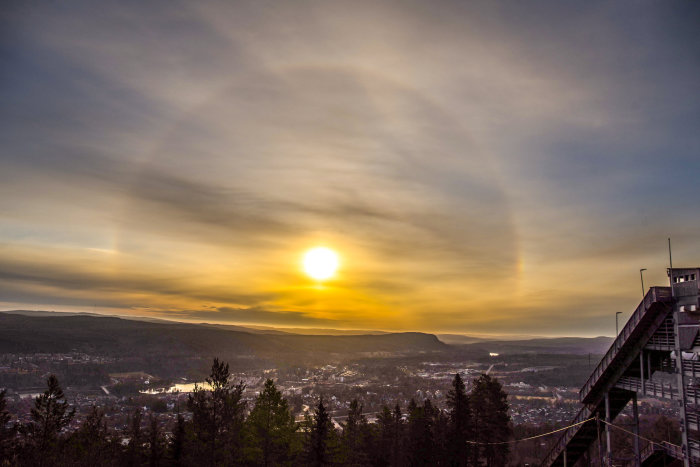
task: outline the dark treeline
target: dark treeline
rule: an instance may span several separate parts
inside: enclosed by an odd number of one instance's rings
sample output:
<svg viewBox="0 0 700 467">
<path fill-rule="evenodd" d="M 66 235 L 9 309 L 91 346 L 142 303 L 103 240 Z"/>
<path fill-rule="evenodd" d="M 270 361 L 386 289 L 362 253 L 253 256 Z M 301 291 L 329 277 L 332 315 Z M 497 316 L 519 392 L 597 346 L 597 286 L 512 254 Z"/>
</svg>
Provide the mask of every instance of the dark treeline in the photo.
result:
<svg viewBox="0 0 700 467">
<path fill-rule="evenodd" d="M 322 397 L 311 413 L 300 423 L 296 423 L 286 400 L 269 379 L 250 408 L 243 399 L 244 384 L 232 384 L 228 365 L 215 359 L 208 379 L 211 390 L 197 389 L 187 399 L 187 418 L 182 413 L 165 433 L 155 413 L 144 420 L 141 411 L 135 410 L 125 430 L 108 430 L 103 412 L 95 406 L 75 431 L 67 432 L 66 428 L 75 416 L 75 410 L 67 403 L 56 376 L 49 377 L 47 391 L 35 400 L 30 424 L 12 425 L 6 407 L 4 392 L 0 393 L 0 466 L 7 466 L 275 466 L 279 465 L 406 466 L 438 465 L 461 466 L 504 466 L 509 453 L 508 445 L 486 444 L 510 439 L 512 435 L 506 395 L 498 381 L 484 374 L 474 380 L 469 394 L 460 375 L 455 375 L 447 400 L 447 410 L 440 410 L 428 400 L 417 402 L 412 400 L 407 407 L 384 407 L 376 423 L 368 423 L 359 402 L 353 399 L 342 429 L 335 428 Z"/>
</svg>

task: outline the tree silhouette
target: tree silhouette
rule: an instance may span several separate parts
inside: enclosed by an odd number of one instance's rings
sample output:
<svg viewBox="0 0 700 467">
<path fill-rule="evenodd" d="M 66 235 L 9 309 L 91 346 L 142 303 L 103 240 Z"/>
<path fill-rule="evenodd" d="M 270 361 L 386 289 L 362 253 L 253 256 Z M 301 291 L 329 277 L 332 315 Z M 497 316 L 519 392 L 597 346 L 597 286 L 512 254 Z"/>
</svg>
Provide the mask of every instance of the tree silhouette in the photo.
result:
<svg viewBox="0 0 700 467">
<path fill-rule="evenodd" d="M 430 434 L 432 442 L 431 451 L 432 449 L 432 461 L 433 465 L 449 465 L 448 456 L 448 445 L 449 419 L 445 413 L 431 403 L 430 399 L 425 400 L 423 409 L 425 418 L 430 430 Z"/>
<path fill-rule="evenodd" d="M 139 408 L 133 412 L 124 431 L 116 433 L 108 430 L 104 411 L 94 407 L 72 434 L 63 434 L 76 412 L 69 407 L 55 375 L 47 380 L 48 390 L 36 399 L 30 425 L 21 425 L 19 432 L 26 437 L 18 437 L 16 427 L 11 427 L 4 391 L 0 392 L 0 465 L 54 466 L 171 466 L 300 465 L 323 466 L 331 465 L 388 467 L 421 466 L 502 466 L 507 464 L 509 452 L 508 445 L 488 445 L 486 441 L 506 441 L 512 438 L 507 396 L 499 382 L 486 374 L 474 379 L 470 395 L 460 375 L 455 375 L 446 400 L 447 410 L 441 410 L 428 399 L 421 406 L 412 399 L 407 409 L 407 423 L 397 402 L 393 410 L 383 407 L 376 424 L 368 423 L 361 404 L 356 398 L 350 403 L 346 421 L 340 434 L 336 430 L 323 398 L 319 400 L 312 415 L 307 414 L 300 434 L 287 401 L 269 378 L 246 419 L 243 383 L 232 384 L 228 365 L 215 358 L 208 379 L 210 391 L 198 386 L 188 398 L 187 405 L 192 417 L 190 422 L 177 410 L 171 437 L 166 437 L 158 417 L 152 414 L 142 429 L 143 416 Z M 654 426 L 648 428 L 654 438 L 665 439 L 678 433 L 678 426 L 661 416 Z M 515 464 L 536 456 L 537 449 L 517 452 Z M 472 439 L 477 445 L 468 444 Z"/>
<path fill-rule="evenodd" d="M 396 466 L 403 465 L 403 456 L 404 434 L 405 428 L 400 406 L 397 402 L 393 412 L 392 429 L 391 465 Z"/>
<path fill-rule="evenodd" d="M 345 465 L 354 466 L 368 465 L 371 443 L 370 439 L 371 435 L 366 417 L 362 414 L 363 407 L 356 398 L 351 401 L 346 423 L 343 430 L 342 440 L 345 460 Z"/>
<path fill-rule="evenodd" d="M 470 429 L 471 421 L 469 398 L 467 394 L 465 385 L 459 373 L 456 373 L 452 383 L 452 388 L 447 395 L 447 405 L 449 417 L 448 446 L 450 464 L 454 466 L 463 466 L 467 464 L 469 457 L 469 447 L 466 441 L 471 437 Z"/>
<path fill-rule="evenodd" d="M 293 456 L 297 426 L 289 409 L 287 401 L 282 396 L 271 379 L 267 379 L 263 390 L 257 397 L 253 408 L 246 422 L 248 462 L 261 466 L 277 465 L 291 460 Z"/>
<path fill-rule="evenodd" d="M 63 392 L 55 375 L 50 375 L 47 381 L 47 390 L 41 395 L 36 397 L 34 406 L 31 410 L 31 418 L 32 422 L 28 429 L 33 442 L 34 453 L 37 457 L 37 465 L 42 466 L 50 462 L 55 454 L 57 441 L 61 430 L 69 425 L 75 413 L 75 408 L 70 409 Z"/>
<path fill-rule="evenodd" d="M 0 465 L 5 465 L 3 464 L 6 460 L 10 464 L 13 456 L 14 439 L 16 434 L 16 427 L 8 427 L 11 417 L 7 409 L 6 389 L 0 392 Z"/>
<path fill-rule="evenodd" d="M 78 430 L 70 437 L 69 444 L 69 457 L 74 461 L 75 465 L 88 467 L 98 465 L 104 466 L 109 465 L 114 465 L 114 455 L 103 411 L 97 407 L 93 406 L 91 410 Z"/>
<path fill-rule="evenodd" d="M 170 459 L 173 466 L 178 467 L 184 465 L 184 451 L 186 431 L 186 424 L 183 415 L 178 411 L 175 425 L 172 431 L 172 441 L 170 445 Z"/>
<path fill-rule="evenodd" d="M 141 427 L 142 418 L 142 413 L 140 409 L 136 409 L 130 418 L 130 422 L 125 435 L 129 439 L 124 456 L 124 460 L 123 464 L 130 467 L 141 466 L 144 455 L 143 449 L 144 441 L 143 431 Z"/>
<path fill-rule="evenodd" d="M 409 462 L 411 466 L 421 466 L 434 465 L 435 461 L 435 457 L 434 442 L 432 430 L 432 406 L 428 400 L 423 407 L 417 405 L 415 400 L 411 399 L 408 408 L 408 452 Z M 426 414 L 426 408 L 429 414 Z"/>
<path fill-rule="evenodd" d="M 487 441 L 491 442 L 506 441 L 513 435 L 508 410 L 507 394 L 503 391 L 502 386 L 499 382 L 488 375 L 483 374 L 478 378 L 474 380 L 470 399 L 475 439 L 479 441 Z M 479 459 L 483 458 L 488 466 L 500 466 L 505 464 L 509 451 L 509 447 L 506 443 L 502 445 L 482 445 L 477 449 L 473 449 L 475 460 L 474 464 L 478 465 Z"/>
<path fill-rule="evenodd" d="M 391 463 L 393 451 L 393 437 L 394 431 L 392 411 L 385 404 L 377 419 L 378 432 L 377 435 L 375 455 L 373 457 L 374 465 L 379 466 L 387 466 Z"/>
<path fill-rule="evenodd" d="M 229 365 L 222 362 L 215 358 L 211 368 L 211 374 L 205 381 L 212 387 L 210 392 L 201 387 L 195 387 L 193 394 L 188 397 L 187 407 L 192 413 L 192 429 L 190 433 L 192 450 L 188 450 L 188 456 L 192 456 L 192 462 L 202 465 L 209 465 L 234 464 L 242 460 L 242 428 L 245 416 L 245 402 L 241 400 L 245 385 L 241 382 L 234 386 L 230 381 Z"/>
<path fill-rule="evenodd" d="M 323 403 L 323 398 L 321 397 L 317 406 L 314 411 L 314 415 L 312 419 L 307 419 L 306 423 L 307 437 L 305 452 L 306 461 L 308 465 L 319 466 L 323 466 L 328 465 L 334 461 L 336 447 L 335 442 L 335 431 L 330 417 Z"/>
<path fill-rule="evenodd" d="M 148 445 L 149 449 L 148 454 L 149 462 L 149 467 L 157 467 L 162 464 L 165 453 L 165 441 L 163 437 L 163 434 L 159 426 L 159 420 L 157 416 L 151 415 L 149 418 Z"/>
</svg>

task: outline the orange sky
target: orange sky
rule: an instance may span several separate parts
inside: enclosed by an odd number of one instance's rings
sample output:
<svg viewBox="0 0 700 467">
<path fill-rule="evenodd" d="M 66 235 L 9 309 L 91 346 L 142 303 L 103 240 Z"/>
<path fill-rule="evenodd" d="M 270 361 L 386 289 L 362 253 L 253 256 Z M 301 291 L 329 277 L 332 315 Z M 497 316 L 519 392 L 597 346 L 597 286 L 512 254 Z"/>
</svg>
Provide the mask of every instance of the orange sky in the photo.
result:
<svg viewBox="0 0 700 467">
<path fill-rule="evenodd" d="M 642 296 L 638 268 L 647 267 L 647 284 L 665 284 L 666 238 L 672 235 L 678 265 L 700 265 L 700 209 L 694 187 L 700 174 L 698 12 L 637 5 L 631 17 L 621 5 L 563 5 L 555 1 L 526 6 L 492 2 L 307 2 L 240 2 L 127 5 L 120 3 L 19 5 L 5 15 L 0 120 L 0 307 L 88 311 L 200 321 L 324 328 L 438 331 L 473 334 L 612 335 L 616 310 L 630 314 Z M 342 265 L 334 278 L 319 285 L 301 271 L 302 254 L 318 244 L 336 250 Z"/>
</svg>

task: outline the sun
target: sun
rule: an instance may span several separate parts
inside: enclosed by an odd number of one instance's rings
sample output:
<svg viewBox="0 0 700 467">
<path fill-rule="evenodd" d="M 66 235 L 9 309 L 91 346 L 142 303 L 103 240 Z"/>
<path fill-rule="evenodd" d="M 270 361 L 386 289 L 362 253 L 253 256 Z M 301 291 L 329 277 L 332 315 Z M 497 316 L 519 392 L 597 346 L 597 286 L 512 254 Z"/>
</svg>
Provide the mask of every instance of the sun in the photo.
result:
<svg viewBox="0 0 700 467">
<path fill-rule="evenodd" d="M 325 247 L 315 247 L 305 253 L 303 260 L 303 268 L 307 275 L 316 280 L 325 280 L 331 278 L 335 273 L 339 265 L 339 256 L 332 250 Z"/>
</svg>

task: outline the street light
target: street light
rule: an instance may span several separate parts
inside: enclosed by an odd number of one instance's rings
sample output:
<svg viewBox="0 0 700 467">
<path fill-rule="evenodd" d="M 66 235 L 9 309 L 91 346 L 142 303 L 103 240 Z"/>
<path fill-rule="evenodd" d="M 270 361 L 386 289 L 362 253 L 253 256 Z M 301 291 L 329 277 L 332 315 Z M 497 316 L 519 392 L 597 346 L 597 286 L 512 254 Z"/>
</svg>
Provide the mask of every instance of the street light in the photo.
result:
<svg viewBox="0 0 700 467">
<path fill-rule="evenodd" d="M 616 312 L 616 338 L 619 333 L 618 328 L 618 315 L 623 313 L 621 312 Z"/>
<path fill-rule="evenodd" d="M 643 271 L 644 271 L 648 270 L 646 268 L 642 268 L 641 270 L 640 268 L 640 275 L 642 290 L 642 298 L 644 299 L 645 294 L 645 290 L 643 276 Z"/>
</svg>

